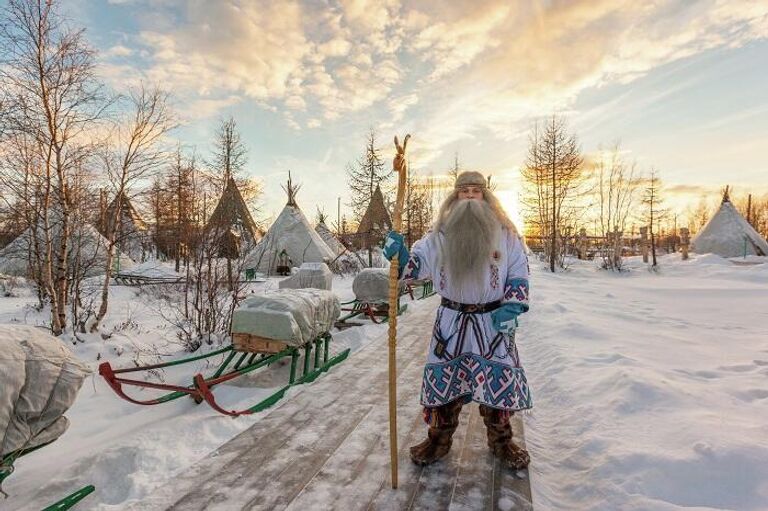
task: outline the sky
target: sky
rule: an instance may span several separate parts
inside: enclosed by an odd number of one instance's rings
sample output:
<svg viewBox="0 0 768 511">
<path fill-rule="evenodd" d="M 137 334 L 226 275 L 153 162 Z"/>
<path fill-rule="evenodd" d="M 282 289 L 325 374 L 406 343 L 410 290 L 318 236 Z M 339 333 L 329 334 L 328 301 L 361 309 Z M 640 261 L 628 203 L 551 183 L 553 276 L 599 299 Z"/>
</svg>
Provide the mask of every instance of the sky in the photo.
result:
<svg viewBox="0 0 768 511">
<path fill-rule="evenodd" d="M 655 167 L 664 183 L 669 204 L 679 209 L 704 197 L 716 198 L 727 183 L 737 192 L 768 192 L 768 37 L 768 1 L 648 1 L 597 0 L 543 1 L 317 0 L 308 2 L 245 0 L 68 0 L 65 11 L 99 51 L 99 74 L 118 91 L 144 81 L 159 84 L 173 93 L 175 108 L 183 123 L 172 136 L 204 156 L 210 152 L 214 131 L 223 118 L 234 116 L 250 154 L 246 172 L 263 180 L 265 190 L 262 216 L 276 216 L 287 200 L 281 188 L 289 172 L 302 186 L 297 202 L 310 218 L 320 206 L 335 220 L 338 196 L 348 201 L 345 167 L 363 153 L 367 132 L 373 127 L 386 160 L 394 156 L 393 135 L 412 134 L 409 150 L 412 169 L 420 175 L 446 174 L 457 154 L 462 167 L 494 175 L 502 200 L 514 218 L 529 133 L 535 122 L 554 113 L 565 117 L 587 156 L 620 141 L 623 154 L 645 172 Z"/>
</svg>

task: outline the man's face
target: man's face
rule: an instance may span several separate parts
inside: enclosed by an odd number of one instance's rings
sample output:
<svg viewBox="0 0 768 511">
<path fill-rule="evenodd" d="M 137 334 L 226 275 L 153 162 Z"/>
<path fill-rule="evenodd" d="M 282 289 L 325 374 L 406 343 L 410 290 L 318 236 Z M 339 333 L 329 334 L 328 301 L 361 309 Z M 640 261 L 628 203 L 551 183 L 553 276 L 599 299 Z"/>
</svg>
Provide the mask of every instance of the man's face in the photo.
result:
<svg viewBox="0 0 768 511">
<path fill-rule="evenodd" d="M 467 185 L 459 188 L 458 193 L 458 199 L 465 199 L 482 200 L 483 196 L 482 187 L 475 185 Z"/>
</svg>

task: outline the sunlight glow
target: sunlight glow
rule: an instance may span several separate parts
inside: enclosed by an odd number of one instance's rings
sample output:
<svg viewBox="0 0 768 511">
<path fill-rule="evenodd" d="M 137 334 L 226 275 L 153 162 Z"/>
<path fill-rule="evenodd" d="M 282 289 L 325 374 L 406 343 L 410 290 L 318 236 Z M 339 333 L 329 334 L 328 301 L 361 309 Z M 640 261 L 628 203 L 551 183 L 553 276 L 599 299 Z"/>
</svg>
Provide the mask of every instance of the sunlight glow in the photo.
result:
<svg viewBox="0 0 768 511">
<path fill-rule="evenodd" d="M 525 228 L 522 216 L 520 213 L 520 207 L 517 193 L 512 190 L 496 190 L 495 193 L 506 213 L 513 222 L 521 234 L 524 233 Z"/>
</svg>

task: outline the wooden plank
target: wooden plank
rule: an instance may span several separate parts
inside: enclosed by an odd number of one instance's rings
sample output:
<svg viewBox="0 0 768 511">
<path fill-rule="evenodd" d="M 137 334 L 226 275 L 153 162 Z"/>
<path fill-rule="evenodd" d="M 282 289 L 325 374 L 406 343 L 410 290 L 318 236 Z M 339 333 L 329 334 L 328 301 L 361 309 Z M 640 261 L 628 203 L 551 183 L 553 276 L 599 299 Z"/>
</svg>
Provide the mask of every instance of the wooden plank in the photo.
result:
<svg viewBox="0 0 768 511">
<path fill-rule="evenodd" d="M 458 511 L 469 510 L 482 510 L 494 509 L 493 487 L 495 458 L 487 446 L 487 435 L 485 426 L 479 412 L 479 407 L 475 404 L 464 407 L 470 415 L 467 435 L 461 449 L 458 473 L 452 489 L 450 509 Z"/>
<path fill-rule="evenodd" d="M 206 510 L 247 508 L 252 509 L 273 509 L 281 504 L 285 505 L 287 496 L 284 490 L 302 483 L 303 479 L 312 474 L 371 410 L 370 406 L 347 407 L 346 414 L 315 424 L 309 415 L 302 422 L 284 422 L 268 434 L 254 438 L 246 445 L 245 438 L 241 437 L 240 442 L 226 445 L 219 455 L 227 456 L 229 461 L 215 473 L 215 477 L 204 480 L 191 491 L 182 496 L 168 509 L 183 510 Z M 281 491 L 264 491 L 273 488 Z"/>
<path fill-rule="evenodd" d="M 410 446 L 417 444 L 425 438 L 426 432 L 426 426 L 420 413 L 416 413 L 409 421 L 399 421 L 399 424 L 407 425 L 399 439 L 399 484 L 397 489 L 391 489 L 391 480 L 388 473 L 382 478 L 378 491 L 374 493 L 365 500 L 366 504 L 362 509 L 381 511 L 398 511 L 407 508 L 412 502 L 424 467 L 416 465 L 411 461 L 409 453 Z M 417 401 L 410 410 L 422 411 Z"/>
<path fill-rule="evenodd" d="M 307 484 L 287 509 L 303 510 L 308 509 L 321 498 L 328 509 L 364 509 L 371 495 L 375 495 L 383 484 L 390 485 L 388 447 L 389 443 L 388 428 L 388 409 L 381 397 L 387 398 L 382 387 L 380 397 L 373 410 L 353 433 L 340 445 L 339 449 Z M 399 353 L 401 366 L 398 378 L 398 425 L 412 425 L 414 416 L 418 419 L 420 415 L 418 402 L 421 387 L 413 382 L 419 381 L 424 368 L 417 357 L 406 357 L 407 353 Z M 401 464 L 410 465 L 410 460 L 405 461 L 401 460 Z M 406 427 L 404 431 L 409 432 L 410 427 Z M 400 443 L 400 453 L 404 446 Z M 398 436 L 402 436 L 402 428 Z"/>
<path fill-rule="evenodd" d="M 515 471 L 503 466 L 497 459 L 494 465 L 494 509 L 509 509 L 532 510 L 533 508 L 529 476 L 527 469 Z M 511 423 L 513 431 L 513 437 L 518 445 L 525 448 L 522 416 L 516 413 L 512 418 Z"/>
<path fill-rule="evenodd" d="M 284 342 L 262 337 L 247 333 L 232 332 L 232 342 L 235 350 L 240 352 L 263 353 L 274 354 L 285 350 L 288 345 Z"/>
<path fill-rule="evenodd" d="M 400 329 L 398 356 L 399 489 L 392 491 L 389 476 L 389 462 L 386 390 L 387 376 L 384 335 L 307 388 L 289 395 L 258 422 L 132 509 L 222 510 L 239 509 L 335 509 L 352 510 L 453 509 L 532 509 L 527 471 L 514 472 L 502 467 L 487 448 L 485 428 L 476 404 L 467 405 L 462 412 L 452 451 L 446 458 L 424 469 L 410 462 L 409 447 L 423 440 L 426 434 L 419 401 L 423 364 L 428 343 L 432 310 L 419 308 Z M 516 439 L 522 439 L 522 421 L 515 415 L 513 422 Z"/>
<path fill-rule="evenodd" d="M 468 432 L 469 414 L 465 412 L 460 414 L 459 425 L 454 435 L 454 443 L 451 450 L 447 456 L 439 461 L 425 468 L 422 472 L 417 485 L 415 493 L 407 509 L 418 510 L 448 509 L 451 502 L 453 486 L 459 471 L 460 463 L 461 447 L 464 443 Z"/>
</svg>

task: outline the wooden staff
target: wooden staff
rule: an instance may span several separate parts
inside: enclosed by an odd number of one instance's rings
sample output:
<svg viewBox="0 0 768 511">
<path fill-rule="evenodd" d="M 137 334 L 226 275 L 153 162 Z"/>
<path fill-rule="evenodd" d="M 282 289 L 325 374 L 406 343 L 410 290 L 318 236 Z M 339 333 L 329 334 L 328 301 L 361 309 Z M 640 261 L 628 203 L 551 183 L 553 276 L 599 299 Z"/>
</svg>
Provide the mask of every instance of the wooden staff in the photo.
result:
<svg viewBox="0 0 768 511">
<path fill-rule="evenodd" d="M 397 317 L 399 306 L 399 254 L 395 253 L 390 262 L 389 285 L 389 306 L 388 310 L 389 322 L 388 364 L 389 368 L 389 414 L 390 436 L 391 471 L 392 488 L 396 489 L 398 485 L 398 458 L 397 435 L 397 402 L 396 339 Z M 401 146 L 396 135 L 394 141 L 397 151 L 393 164 L 393 168 L 398 174 L 398 184 L 395 209 L 394 209 L 392 230 L 400 232 L 402 224 L 402 213 L 407 177 L 407 171 L 406 148 L 410 135 L 406 135 Z"/>
</svg>

